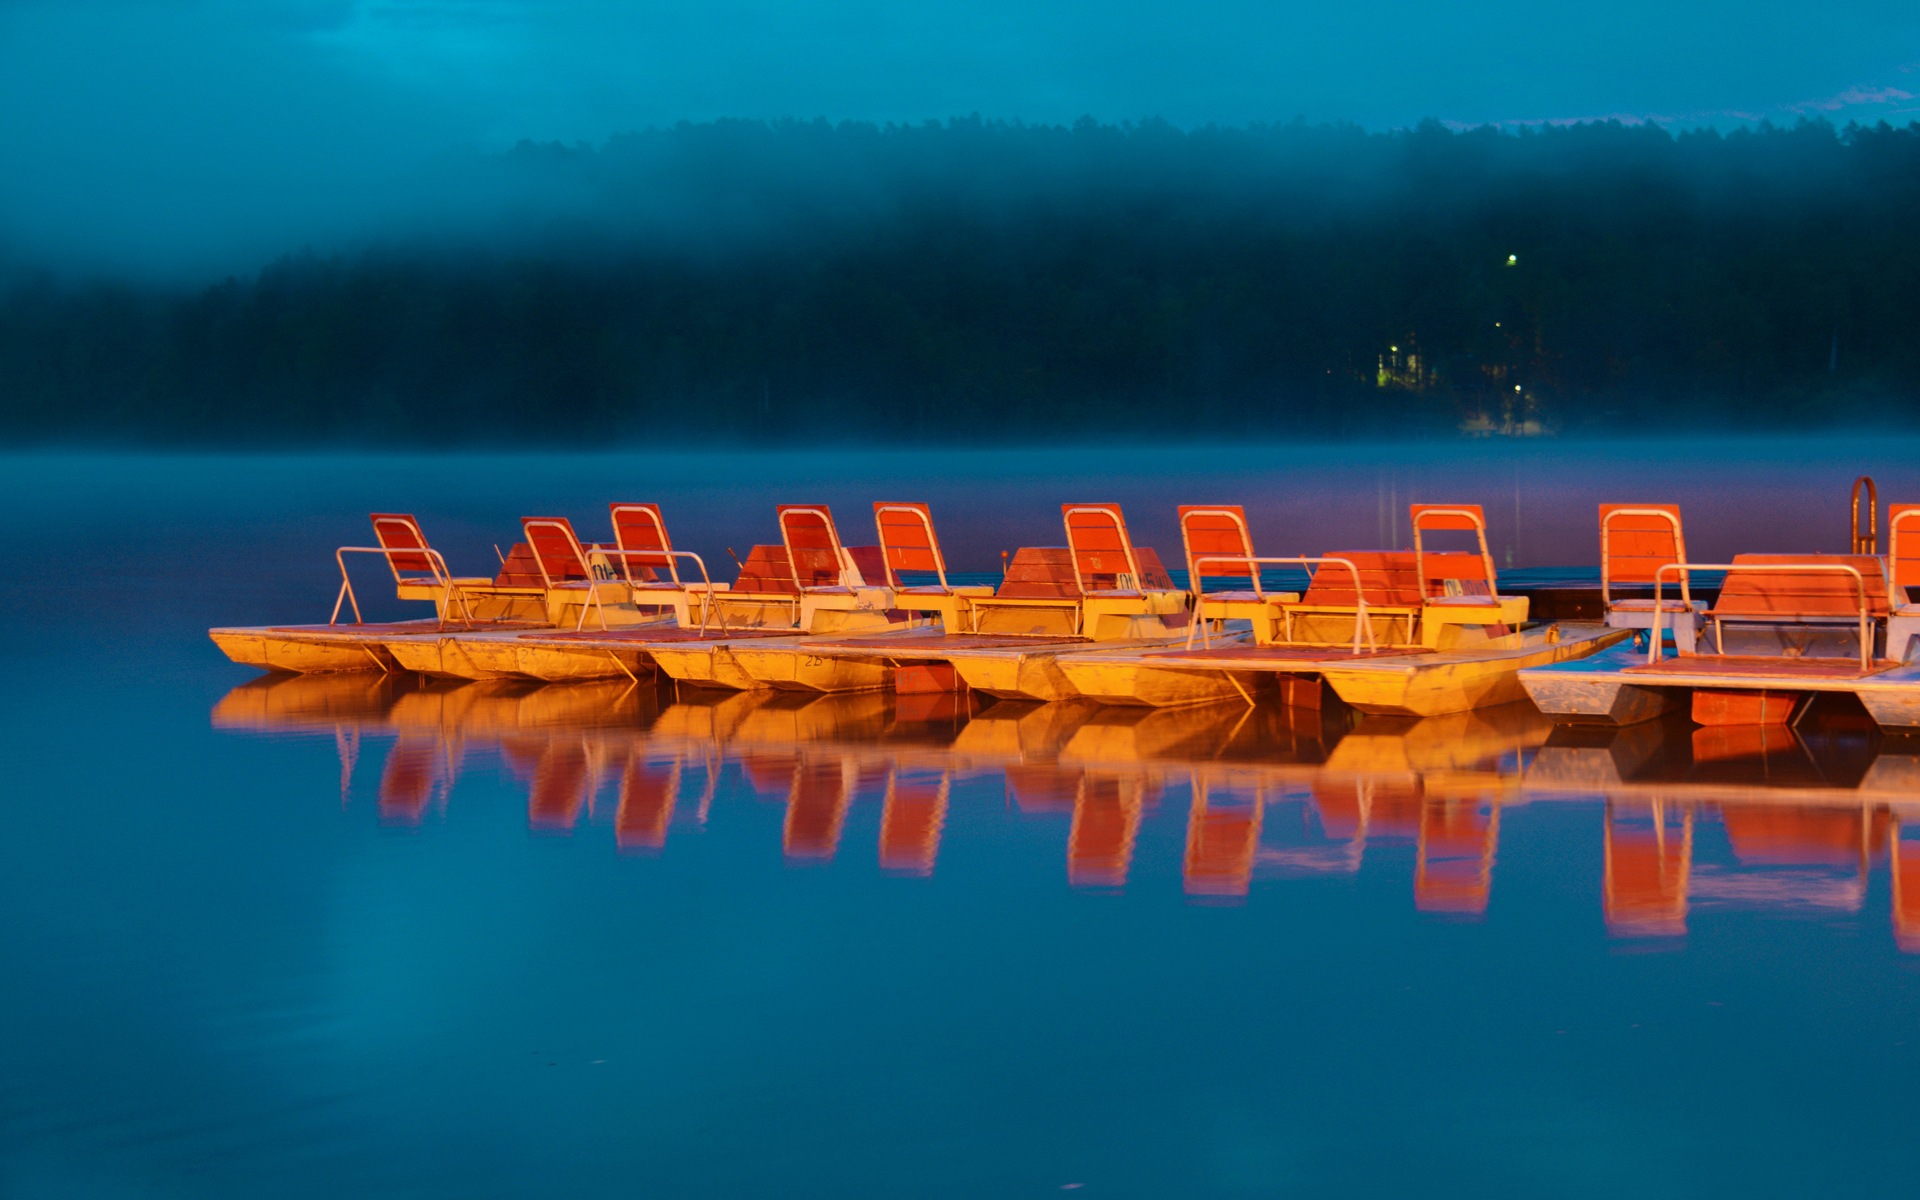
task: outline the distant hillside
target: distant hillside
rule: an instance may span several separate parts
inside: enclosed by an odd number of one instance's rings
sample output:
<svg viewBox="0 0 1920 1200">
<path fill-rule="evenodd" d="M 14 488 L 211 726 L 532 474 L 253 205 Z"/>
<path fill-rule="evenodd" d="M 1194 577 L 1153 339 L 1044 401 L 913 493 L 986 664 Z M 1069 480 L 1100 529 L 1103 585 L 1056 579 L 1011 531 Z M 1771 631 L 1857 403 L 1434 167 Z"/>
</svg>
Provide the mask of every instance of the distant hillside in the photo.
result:
<svg viewBox="0 0 1920 1200">
<path fill-rule="evenodd" d="M 467 165 L 477 203 L 434 233 L 406 232 L 344 254 L 293 254 L 248 277 L 179 293 L 108 282 L 77 285 L 26 265 L 0 277 L 0 439 L 266 444 L 289 442 L 594 444 L 672 440 L 1161 438 L 1733 426 L 1913 421 L 1920 410 L 1920 128 L 1802 126 L 1719 135 L 1601 124 L 1510 133 L 1429 126 L 1390 134 L 1305 124 L 1184 131 L 1160 124 L 1058 128 L 960 121 L 911 127 L 725 122 L 630 135 L 596 149 L 530 145 Z"/>
</svg>

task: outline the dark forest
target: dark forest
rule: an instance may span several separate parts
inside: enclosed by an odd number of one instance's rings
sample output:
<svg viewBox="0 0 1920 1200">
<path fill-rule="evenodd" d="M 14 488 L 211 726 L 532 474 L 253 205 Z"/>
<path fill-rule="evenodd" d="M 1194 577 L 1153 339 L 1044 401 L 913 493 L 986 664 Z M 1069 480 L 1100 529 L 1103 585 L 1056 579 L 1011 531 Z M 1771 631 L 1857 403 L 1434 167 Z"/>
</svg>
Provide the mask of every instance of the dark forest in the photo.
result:
<svg viewBox="0 0 1920 1200">
<path fill-rule="evenodd" d="M 1388 133 L 1301 124 L 1184 130 L 1158 123 L 1045 127 L 966 120 L 917 126 L 726 121 L 631 134 L 595 148 L 529 144 L 459 164 L 475 201 L 456 221 L 390 229 L 349 249 L 299 250 L 249 276 L 195 286 L 74 278 L 16 251 L 0 272 L 0 438 L 13 445 L 84 442 L 193 445 L 637 445 L 668 442 L 1186 440 L 1484 433 L 1593 433 L 1917 423 L 1920 398 L 1920 125 L 1687 132 L 1606 123 L 1505 132 L 1426 126 Z"/>
</svg>

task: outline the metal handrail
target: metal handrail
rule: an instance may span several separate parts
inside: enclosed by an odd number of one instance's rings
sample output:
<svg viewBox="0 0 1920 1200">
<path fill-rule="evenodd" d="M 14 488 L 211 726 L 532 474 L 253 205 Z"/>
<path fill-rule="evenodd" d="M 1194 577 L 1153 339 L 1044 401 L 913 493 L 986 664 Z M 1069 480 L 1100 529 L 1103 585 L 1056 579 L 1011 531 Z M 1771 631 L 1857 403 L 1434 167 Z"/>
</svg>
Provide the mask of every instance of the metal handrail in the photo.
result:
<svg viewBox="0 0 1920 1200">
<path fill-rule="evenodd" d="M 1862 475 L 1853 482 L 1850 495 L 1851 552 L 1857 554 L 1877 554 L 1877 519 L 1878 513 L 1877 488 L 1871 476 Z M 1860 503 L 1863 491 L 1867 502 L 1868 534 L 1863 538 L 1860 532 Z"/>
<path fill-rule="evenodd" d="M 439 552 L 429 547 L 383 547 L 343 546 L 336 549 L 336 561 L 342 575 L 342 585 L 328 623 L 336 625 L 343 601 L 351 604 L 355 625 L 364 623 L 344 560 L 346 553 L 376 554 L 385 558 L 398 583 L 404 581 L 393 561 L 393 556 L 418 554 L 426 557 L 436 585 L 444 586 L 440 622 L 444 624 L 444 616 L 457 593 L 468 622 L 474 619 L 463 590 L 456 588 L 450 570 Z"/>
<path fill-rule="evenodd" d="M 1690 570 L 1718 570 L 1731 574 L 1736 572 L 1757 573 L 1792 571 L 1807 573 L 1843 573 L 1853 578 L 1859 605 L 1859 628 L 1862 672 L 1872 670 L 1872 620 L 1863 576 L 1857 568 L 1845 563 L 1744 563 L 1722 564 L 1678 563 L 1664 565 L 1656 570 L 1653 622 L 1649 640 L 1649 666 L 1660 661 L 1662 629 L 1662 579 L 1671 570 L 1683 575 Z M 1715 616 L 1715 646 L 1723 651 L 1720 627 L 1721 617 Z"/>
<path fill-rule="evenodd" d="M 706 629 L 709 612 L 715 607 L 713 601 L 714 588 L 703 560 L 697 553 L 682 550 L 603 548 L 597 552 L 608 556 L 621 558 L 629 588 L 633 586 L 628 560 L 635 557 L 658 556 L 669 558 L 669 567 L 673 558 L 687 558 L 692 560 L 699 569 L 706 598 L 701 607 L 702 616 L 699 628 L 704 633 Z M 673 582 L 683 593 L 691 590 L 678 577 L 676 570 L 673 574 Z M 729 632 L 723 615 L 717 615 L 722 633 Z"/>
<path fill-rule="evenodd" d="M 1259 565 L 1284 565 L 1335 564 L 1344 566 L 1353 577 L 1356 600 L 1355 630 L 1351 653 L 1360 654 L 1363 636 L 1369 650 L 1379 649 L 1367 616 L 1367 608 L 1358 567 L 1352 560 L 1338 556 L 1208 556 L 1194 559 L 1191 565 L 1190 590 L 1195 600 L 1195 611 L 1187 643 L 1191 647 L 1196 627 L 1204 624 L 1204 594 L 1200 585 L 1201 578 L 1200 565 L 1206 563 L 1239 563 L 1249 568 L 1249 572 L 1256 580 L 1259 574 L 1254 568 Z"/>
</svg>

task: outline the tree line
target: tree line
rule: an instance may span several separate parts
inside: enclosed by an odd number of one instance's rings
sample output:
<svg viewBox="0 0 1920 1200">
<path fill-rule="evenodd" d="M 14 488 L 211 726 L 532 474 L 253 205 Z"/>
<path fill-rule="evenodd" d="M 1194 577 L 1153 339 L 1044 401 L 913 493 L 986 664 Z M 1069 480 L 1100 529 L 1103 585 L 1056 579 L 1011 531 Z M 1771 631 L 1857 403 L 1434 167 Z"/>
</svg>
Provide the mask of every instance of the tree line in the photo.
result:
<svg viewBox="0 0 1920 1200">
<path fill-rule="evenodd" d="M 400 230 L 351 250 L 294 252 L 251 275 L 188 288 L 65 278 L 54 265 L 17 262 L 0 274 L 0 437 L 12 443 L 85 440 L 172 444 L 613 445 L 657 442 L 1190 440 L 1432 433 L 1784 427 L 1913 421 L 1920 397 L 1920 125 L 1758 127 L 1724 134 L 1605 123 L 1504 131 L 1426 125 L 1392 133 L 1304 123 L 1184 130 L 1159 123 L 1059 127 L 965 120 L 909 126 L 776 122 L 684 124 L 585 147 L 530 145 L 471 163 L 475 208 L 441 230 Z"/>
</svg>

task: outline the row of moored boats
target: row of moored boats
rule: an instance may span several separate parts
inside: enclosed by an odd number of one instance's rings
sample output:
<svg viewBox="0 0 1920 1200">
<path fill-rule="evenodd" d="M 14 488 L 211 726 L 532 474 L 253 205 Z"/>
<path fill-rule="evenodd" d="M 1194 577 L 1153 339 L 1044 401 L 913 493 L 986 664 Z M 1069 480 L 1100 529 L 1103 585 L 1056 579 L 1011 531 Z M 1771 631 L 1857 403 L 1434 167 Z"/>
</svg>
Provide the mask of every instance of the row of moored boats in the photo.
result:
<svg viewBox="0 0 1920 1200">
<path fill-rule="evenodd" d="M 1602 504 L 1598 587 L 1584 619 L 1541 620 L 1531 611 L 1540 592 L 1501 590 L 1480 505 L 1411 504 L 1411 549 L 1336 551 L 1313 557 L 1259 555 L 1244 508 L 1222 504 L 1180 507 L 1185 576 L 1177 582 L 1151 547 L 1135 545 L 1118 504 L 1063 504 L 1064 547 L 1025 547 L 1008 556 L 996 584 L 950 573 L 928 504 L 874 503 L 875 544 L 847 545 L 826 505 L 779 505 L 779 541 L 755 546 L 724 581 L 702 556 L 674 545 L 658 504 L 610 504 L 611 538 L 588 542 L 565 517 L 529 517 L 494 576 L 457 576 L 411 514 L 373 513 L 374 544 L 336 550 L 342 583 L 328 624 L 213 629 L 210 636 L 234 661 L 287 672 L 392 671 L 471 679 L 517 677 L 547 681 L 664 676 L 685 685 L 806 691 L 982 692 L 995 697 L 1172 706 L 1220 701 L 1317 707 L 1333 698 L 1366 712 L 1425 717 L 1529 699 L 1558 720 L 1629 724 L 1684 706 L 1703 724 L 1784 723 L 1822 693 L 1851 693 L 1883 727 L 1920 727 L 1920 670 L 1905 663 L 1920 616 L 1903 589 L 1920 581 L 1920 505 L 1890 509 L 1890 553 L 1737 555 L 1730 563 L 1689 563 L 1677 505 Z M 364 622 L 348 565 L 358 556 L 382 560 L 401 599 L 433 604 L 434 617 L 389 623 Z"/>
</svg>

